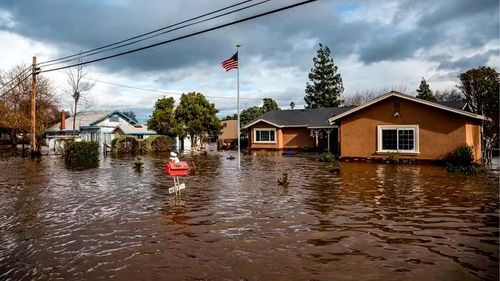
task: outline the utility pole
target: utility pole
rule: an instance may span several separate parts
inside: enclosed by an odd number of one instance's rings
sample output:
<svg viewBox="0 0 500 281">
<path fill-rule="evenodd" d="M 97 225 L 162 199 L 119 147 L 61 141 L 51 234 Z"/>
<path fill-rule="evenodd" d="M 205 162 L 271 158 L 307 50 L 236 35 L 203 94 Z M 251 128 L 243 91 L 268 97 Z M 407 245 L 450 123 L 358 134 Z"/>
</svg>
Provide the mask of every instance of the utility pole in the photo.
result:
<svg viewBox="0 0 500 281">
<path fill-rule="evenodd" d="M 36 56 L 33 56 L 32 67 L 32 78 L 31 99 L 31 155 L 34 156 L 36 155 L 36 81 L 37 70 L 36 63 Z"/>
</svg>

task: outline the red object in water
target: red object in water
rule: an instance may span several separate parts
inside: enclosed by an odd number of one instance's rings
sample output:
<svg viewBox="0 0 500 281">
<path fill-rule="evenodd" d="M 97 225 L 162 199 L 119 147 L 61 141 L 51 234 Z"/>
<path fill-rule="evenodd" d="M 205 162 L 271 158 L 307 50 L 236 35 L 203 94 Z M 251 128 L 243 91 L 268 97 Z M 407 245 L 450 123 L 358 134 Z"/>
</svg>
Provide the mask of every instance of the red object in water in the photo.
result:
<svg viewBox="0 0 500 281">
<path fill-rule="evenodd" d="M 171 162 L 167 162 L 164 167 L 164 171 L 166 175 L 167 174 L 171 176 L 184 176 L 188 175 L 188 171 L 189 167 L 187 163 L 183 161 L 181 161 L 177 163 Z"/>
</svg>

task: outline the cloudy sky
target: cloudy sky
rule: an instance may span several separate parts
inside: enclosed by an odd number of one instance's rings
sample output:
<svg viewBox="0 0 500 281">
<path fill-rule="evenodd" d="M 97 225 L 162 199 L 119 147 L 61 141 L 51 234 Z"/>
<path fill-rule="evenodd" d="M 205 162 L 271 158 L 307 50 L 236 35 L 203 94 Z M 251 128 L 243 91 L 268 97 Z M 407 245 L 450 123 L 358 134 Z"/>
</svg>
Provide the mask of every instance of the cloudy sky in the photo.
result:
<svg viewBox="0 0 500 281">
<path fill-rule="evenodd" d="M 457 83 L 457 74 L 469 68 L 484 65 L 499 68 L 499 4 L 498 0 L 362 1 L 319 0 L 293 9 L 139 52 L 91 64 L 89 68 L 93 79 L 163 92 L 144 91 L 98 82 L 91 92 L 95 110 L 119 109 L 136 111 L 143 121 L 147 118 L 157 98 L 166 95 L 178 99 L 180 93 L 192 91 L 203 92 L 220 110 L 220 116 L 236 112 L 236 72 L 225 73 L 218 63 L 234 54 L 236 44 L 243 44 L 240 52 L 242 108 L 259 104 L 262 97 L 273 97 L 283 109 L 292 101 L 302 108 L 305 85 L 319 42 L 329 45 L 344 82 L 345 96 L 364 90 L 394 89 L 403 90 L 413 95 L 422 77 L 426 78 L 434 90 L 452 89 Z M 1 0 L 0 5 L 0 70 L 7 70 L 18 63 L 29 63 L 35 54 L 40 62 L 95 48 L 233 4 L 242 0 L 148 0 L 112 0 L 108 1 L 90 0 Z M 272 0 L 247 10 L 160 36 L 136 45 L 141 46 L 169 39 L 293 3 L 300 0 Z M 63 91 L 66 85 L 64 72 L 51 72 L 44 75 L 53 80 L 57 93 L 61 95 L 61 107 L 68 107 Z M 115 53 L 111 51 L 94 57 Z"/>
</svg>

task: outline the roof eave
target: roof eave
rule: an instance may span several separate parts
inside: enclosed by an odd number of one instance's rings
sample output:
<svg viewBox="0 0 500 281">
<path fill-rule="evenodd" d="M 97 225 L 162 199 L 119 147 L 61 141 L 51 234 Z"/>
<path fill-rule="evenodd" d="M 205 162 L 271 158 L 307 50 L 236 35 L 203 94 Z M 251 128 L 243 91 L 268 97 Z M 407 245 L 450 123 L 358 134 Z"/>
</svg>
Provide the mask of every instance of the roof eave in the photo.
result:
<svg viewBox="0 0 500 281">
<path fill-rule="evenodd" d="M 406 95 L 396 92 L 393 91 L 374 99 L 364 104 L 337 115 L 330 118 L 328 120 L 329 123 L 332 124 L 336 121 L 346 116 L 365 108 L 377 103 L 390 97 L 394 96 L 402 98 L 408 100 L 416 102 L 445 110 L 452 112 L 472 118 L 481 120 L 486 121 L 491 121 L 491 119 L 484 116 L 468 112 L 450 107 L 420 99 Z"/>
</svg>

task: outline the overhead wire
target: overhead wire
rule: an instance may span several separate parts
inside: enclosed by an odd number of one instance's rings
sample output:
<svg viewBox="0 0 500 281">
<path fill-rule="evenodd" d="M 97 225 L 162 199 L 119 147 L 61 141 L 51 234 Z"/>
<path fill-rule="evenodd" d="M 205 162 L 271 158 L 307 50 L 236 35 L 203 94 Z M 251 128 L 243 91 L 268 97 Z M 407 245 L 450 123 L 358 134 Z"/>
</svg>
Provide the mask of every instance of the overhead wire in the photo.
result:
<svg viewBox="0 0 500 281">
<path fill-rule="evenodd" d="M 83 58 L 110 51 L 114 50 L 135 44 L 141 42 L 172 32 L 185 28 L 202 23 L 215 19 L 247 9 L 266 3 L 273 0 L 264 0 L 241 8 L 240 8 L 221 14 L 201 20 L 184 25 L 171 29 L 152 35 L 136 40 L 107 49 L 93 52 L 82 55 L 77 57 L 51 63 L 44 65 L 46 67 L 54 65 L 82 59 Z"/>
<path fill-rule="evenodd" d="M 177 93 L 165 91 L 150 89 L 133 86 L 111 82 L 101 80 L 92 78 L 87 78 L 87 80 L 89 80 L 100 83 L 112 85 L 127 88 L 144 91 L 158 93 L 172 95 L 182 95 L 181 93 Z M 208 98 L 219 99 L 228 99 L 233 100 L 237 98 L 235 97 L 229 97 L 217 96 L 203 95 Z M 250 98 L 240 97 L 240 99 L 251 100 L 261 100 L 264 98 Z M 274 100 L 291 100 L 288 98 L 277 98 Z"/>
<path fill-rule="evenodd" d="M 18 78 L 23 75 L 26 71 L 31 69 L 32 67 L 33 66 L 29 66 L 29 67 L 23 70 L 19 73 L 14 76 L 9 82 L 3 84 L 0 88 L 0 90 L 4 88 L 13 82 Z"/>
<path fill-rule="evenodd" d="M 231 8 L 236 7 L 249 2 L 253 1 L 255 0 L 245 0 L 235 4 L 206 13 L 180 22 L 159 28 L 149 32 L 143 33 L 139 35 L 128 38 L 120 41 L 96 48 L 82 52 L 46 61 L 38 63 L 41 65 L 78 56 L 110 47 L 132 40 L 152 34 L 172 27 L 198 19 L 220 12 Z"/>
<path fill-rule="evenodd" d="M 171 39 L 166 40 L 153 44 L 111 55 L 91 60 L 69 65 L 50 69 L 46 70 L 41 69 L 41 73 L 49 72 L 92 63 L 116 57 L 136 52 L 155 47 L 176 41 L 219 29 L 236 24 L 279 12 L 310 3 L 319 0 L 306 0 L 279 8 L 251 16 L 236 20 L 209 28 Z"/>
<path fill-rule="evenodd" d="M 4 96 L 14 89 L 18 86 L 33 74 L 31 73 L 28 74 L 28 75 L 23 78 L 19 81 L 18 80 L 17 84 L 12 87 L 8 90 L 4 92 L 1 95 L 0 93 L 0 98 L 4 98 L 2 97 Z"/>
</svg>

